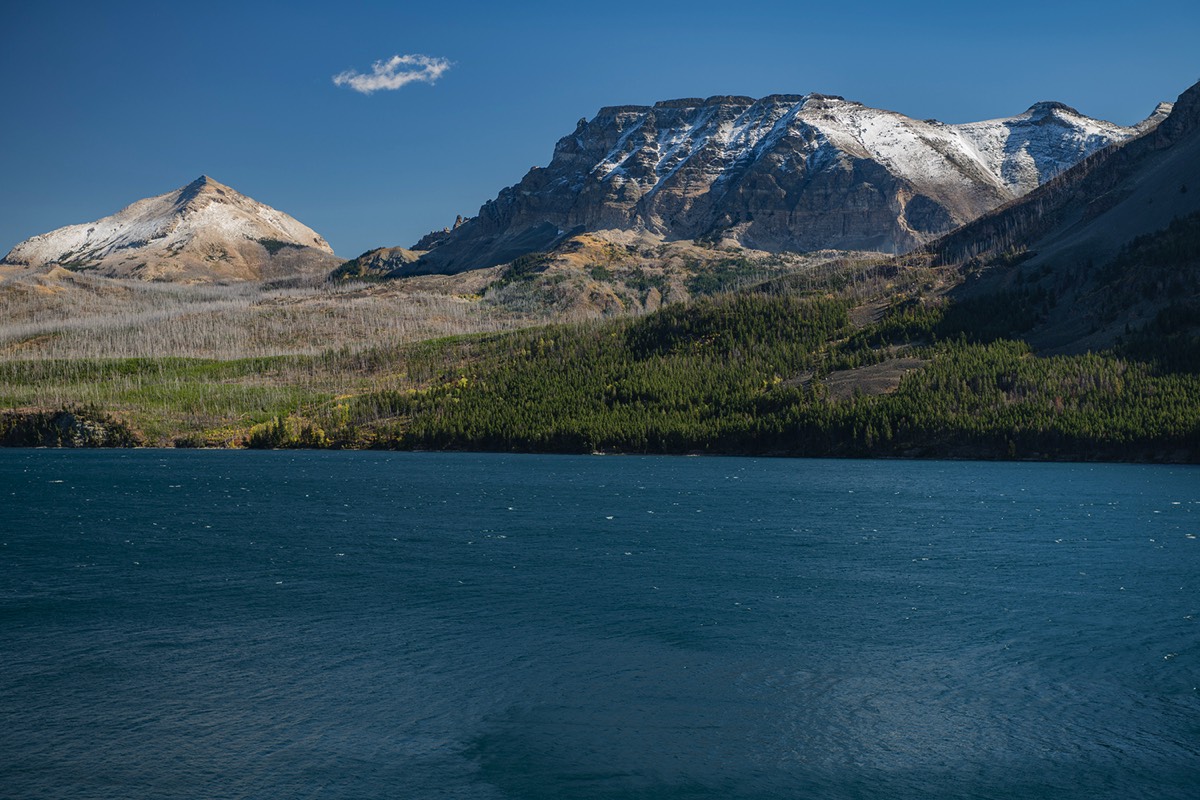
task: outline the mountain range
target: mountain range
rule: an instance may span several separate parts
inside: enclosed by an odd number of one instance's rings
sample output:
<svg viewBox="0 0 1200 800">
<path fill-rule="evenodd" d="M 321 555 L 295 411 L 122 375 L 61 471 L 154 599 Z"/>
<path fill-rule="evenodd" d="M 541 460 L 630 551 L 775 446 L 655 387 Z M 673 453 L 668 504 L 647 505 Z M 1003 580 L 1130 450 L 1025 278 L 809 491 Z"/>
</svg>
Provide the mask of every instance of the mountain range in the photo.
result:
<svg viewBox="0 0 1200 800">
<path fill-rule="evenodd" d="M 1042 102 L 1013 117 L 957 125 L 914 119 L 833 96 L 812 94 L 670 100 L 647 106 L 607 106 L 558 142 L 549 165 L 531 170 L 517 185 L 503 189 L 474 216 L 425 237 L 411 248 L 384 248 L 362 255 L 345 275 L 451 274 L 502 264 L 529 253 L 546 250 L 581 232 L 618 232 L 651 241 L 700 240 L 770 252 L 836 250 L 905 252 L 1032 190 L 1089 155 L 1150 130 L 1170 113 L 1170 104 L 1161 104 L 1138 126 L 1126 127 L 1088 117 L 1061 103 Z M 55 264 L 104 276 L 195 282 L 265 279 L 332 269 L 340 263 L 322 237 L 293 218 L 205 176 L 176 191 L 137 202 L 109 217 L 36 236 L 15 246 L 0 264 L 31 267 Z"/>
</svg>

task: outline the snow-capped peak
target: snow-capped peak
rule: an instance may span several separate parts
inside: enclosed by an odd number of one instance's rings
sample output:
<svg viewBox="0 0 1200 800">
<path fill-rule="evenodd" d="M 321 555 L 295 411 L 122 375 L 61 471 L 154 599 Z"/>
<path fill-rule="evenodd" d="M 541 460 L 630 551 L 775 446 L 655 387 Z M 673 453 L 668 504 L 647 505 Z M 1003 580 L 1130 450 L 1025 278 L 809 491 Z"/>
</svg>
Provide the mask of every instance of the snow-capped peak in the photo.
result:
<svg viewBox="0 0 1200 800">
<path fill-rule="evenodd" d="M 20 242 L 4 259 L 2 263 L 35 267 L 55 263 L 74 269 L 95 270 L 102 274 L 159 278 L 182 274 L 185 279 L 212 274 L 223 277 L 257 277 L 259 262 L 274 255 L 280 247 L 305 248 L 332 256 L 328 243 L 314 231 L 288 215 L 252 199 L 205 175 L 173 192 L 140 200 L 112 215 L 90 223 L 69 226 Z"/>
</svg>

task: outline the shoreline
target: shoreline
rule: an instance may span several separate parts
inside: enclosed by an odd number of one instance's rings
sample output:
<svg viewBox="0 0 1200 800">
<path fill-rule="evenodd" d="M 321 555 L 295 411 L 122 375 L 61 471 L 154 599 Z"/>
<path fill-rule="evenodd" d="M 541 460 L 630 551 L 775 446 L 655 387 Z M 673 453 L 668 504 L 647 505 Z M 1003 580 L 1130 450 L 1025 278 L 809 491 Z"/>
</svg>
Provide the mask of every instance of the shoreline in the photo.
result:
<svg viewBox="0 0 1200 800">
<path fill-rule="evenodd" d="M 214 447 L 176 447 L 164 445 L 138 445 L 130 446 L 108 445 L 20 445 L 0 444 L 0 450 L 75 451 L 112 450 L 216 453 L 233 452 L 283 453 L 295 452 L 383 453 L 489 455 L 642 458 L 729 458 L 746 459 L 929 462 L 999 463 L 1112 464 L 1180 466 L 1200 467 L 1200 453 L 1124 457 L 1084 456 L 1075 453 L 1018 456 L 932 452 L 914 455 L 847 453 L 810 453 L 723 451 L 666 452 L 590 451 L 466 448 L 342 447 L 301 447 L 259 448 L 240 446 Z"/>
</svg>

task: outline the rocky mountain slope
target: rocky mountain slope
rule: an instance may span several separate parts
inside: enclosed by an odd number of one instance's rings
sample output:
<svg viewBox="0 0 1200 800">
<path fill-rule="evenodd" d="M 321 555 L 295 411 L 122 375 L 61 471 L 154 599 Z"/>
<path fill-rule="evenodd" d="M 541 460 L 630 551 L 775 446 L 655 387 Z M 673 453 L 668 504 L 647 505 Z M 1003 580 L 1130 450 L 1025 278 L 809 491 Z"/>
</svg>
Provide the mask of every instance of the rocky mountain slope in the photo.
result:
<svg viewBox="0 0 1200 800">
<path fill-rule="evenodd" d="M 1200 82 L 1185 91 L 1162 123 L 1122 146 L 1099 152 L 1023 197 L 928 245 L 924 254 L 936 264 L 960 267 L 969 278 L 959 293 L 968 298 L 1003 292 L 1031 307 L 1032 341 L 1047 349 L 1077 350 L 1105 348 L 1130 331 L 1144 327 L 1166 306 L 1190 307 L 1193 320 L 1200 320 L 1200 138 Z"/>
<path fill-rule="evenodd" d="M 138 201 L 115 214 L 90 223 L 68 226 L 21 242 L 5 256 L 0 265 L 34 268 L 57 264 L 68 269 L 112 277 L 199 282 L 268 279 L 332 269 L 340 263 L 323 237 L 288 215 L 252 199 L 204 175 L 188 185 L 170 193 Z"/>
<path fill-rule="evenodd" d="M 518 185 L 504 189 L 474 217 L 441 236 L 436 247 L 414 264 L 397 265 L 398 273 L 455 272 L 503 263 L 528 252 L 547 249 L 563 237 L 583 231 L 631 230 L 662 239 L 709 239 L 768 251 L 859 250 L 904 252 L 1025 193 L 1099 149 L 1129 139 L 1160 121 L 1170 109 L 1162 105 L 1141 126 L 1125 127 L 1087 117 L 1060 103 L 1039 103 L 1015 117 L 958 125 L 913 119 L 832 96 L 814 94 L 672 100 L 648 106 L 605 107 L 557 143 L 550 165 L 532 169 Z"/>
</svg>

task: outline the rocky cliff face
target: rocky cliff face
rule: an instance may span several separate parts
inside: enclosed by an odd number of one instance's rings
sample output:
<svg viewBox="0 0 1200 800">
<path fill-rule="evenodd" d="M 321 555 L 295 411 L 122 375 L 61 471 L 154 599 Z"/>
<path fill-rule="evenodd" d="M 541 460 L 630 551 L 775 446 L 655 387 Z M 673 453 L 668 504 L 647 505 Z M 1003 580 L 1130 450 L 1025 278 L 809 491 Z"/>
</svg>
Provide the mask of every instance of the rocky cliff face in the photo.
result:
<svg viewBox="0 0 1200 800">
<path fill-rule="evenodd" d="M 432 231 L 424 236 L 413 245 L 409 250 L 423 252 L 434 249 L 447 240 L 452 232 L 464 224 L 469 220 L 461 215 L 457 215 L 454 224 L 439 230 Z"/>
<path fill-rule="evenodd" d="M 323 237 L 293 218 L 204 176 L 174 192 L 138 201 L 118 213 L 90 223 L 65 227 L 21 242 L 0 261 L 4 265 L 34 267 L 58 264 L 69 269 L 112 277 L 199 282 L 277 278 L 305 272 L 328 271 L 340 263 Z"/>
<path fill-rule="evenodd" d="M 1027 192 L 1097 150 L 1137 135 L 1140 131 L 1089 118 L 1060 103 L 1039 103 L 1016 117 L 959 125 L 917 120 L 835 97 L 814 94 L 672 100 L 649 106 L 608 106 L 557 143 L 550 165 L 533 170 L 441 240 L 436 249 L 400 272 L 454 272 L 502 263 L 529 251 L 545 249 L 566 234 L 617 229 L 670 239 L 723 239 L 756 249 L 804 251 L 823 249 L 906 251 Z M 1166 113 L 1161 108 L 1143 126 L 1152 126 Z"/>
</svg>

